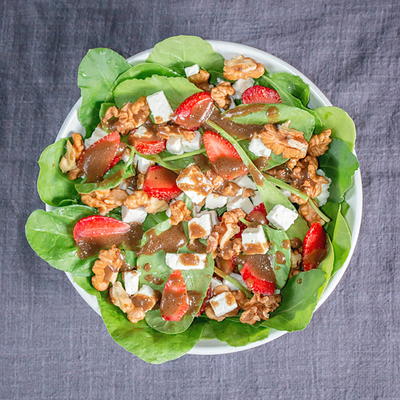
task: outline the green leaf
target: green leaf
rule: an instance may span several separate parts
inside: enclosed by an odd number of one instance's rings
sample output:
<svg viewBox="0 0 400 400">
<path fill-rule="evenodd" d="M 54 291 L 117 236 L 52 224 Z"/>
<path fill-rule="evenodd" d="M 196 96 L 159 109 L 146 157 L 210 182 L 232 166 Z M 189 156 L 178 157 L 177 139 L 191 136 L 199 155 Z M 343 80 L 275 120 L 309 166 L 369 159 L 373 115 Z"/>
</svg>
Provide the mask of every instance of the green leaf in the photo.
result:
<svg viewBox="0 0 400 400">
<path fill-rule="evenodd" d="M 185 67 L 197 64 L 203 69 L 209 72 L 222 72 L 224 64 L 224 59 L 220 54 L 215 52 L 209 43 L 199 37 L 193 36 L 185 36 L 181 35 L 168 38 L 156 44 L 146 62 L 158 63 L 174 69 L 183 75 Z"/>
<path fill-rule="evenodd" d="M 298 76 L 290 73 L 284 72 L 276 72 L 278 73 L 273 73 L 269 75 L 271 80 L 293 96 L 301 100 L 302 104 L 306 107 L 308 105 L 310 96 L 310 90 L 308 85 Z"/>
<path fill-rule="evenodd" d="M 83 289 L 89 294 L 96 296 L 97 296 L 98 291 L 91 285 L 91 276 L 80 276 L 72 274 L 72 278 L 75 283 Z"/>
<path fill-rule="evenodd" d="M 319 269 L 302 272 L 288 280 L 286 285 L 281 292 L 282 297 L 282 301 L 277 310 L 272 313 L 270 318 L 259 325 L 266 326 L 279 330 L 292 331 L 304 329 L 310 321 L 317 302 L 319 290 L 325 281 L 325 272 Z"/>
<path fill-rule="evenodd" d="M 319 165 L 320 167 L 332 181 L 329 189 L 330 193 L 329 200 L 331 201 L 340 203 L 344 200 L 344 196 L 347 191 L 353 184 L 353 177 L 354 173 L 359 167 L 358 161 L 355 155 L 350 150 L 347 144 L 341 140 L 334 138 L 330 144 L 329 149 L 326 153 L 319 158 Z"/>
<path fill-rule="evenodd" d="M 332 137 L 343 140 L 349 147 L 352 151 L 354 148 L 356 137 L 356 128 L 354 122 L 348 114 L 343 110 L 337 107 L 329 106 L 324 107 L 320 107 L 313 110 L 318 115 L 322 122 L 321 130 L 326 129 L 332 129 Z"/>
<path fill-rule="evenodd" d="M 45 148 L 40 157 L 38 163 L 40 170 L 37 183 L 37 187 L 38 193 L 42 201 L 52 206 L 68 205 L 76 203 L 79 197 L 77 191 L 76 193 L 74 182 L 68 179 L 66 175 L 63 174 L 59 167 L 59 162 L 61 158 L 65 153 L 66 149 L 66 144 L 69 138 L 60 139 L 60 140 Z"/>
<path fill-rule="evenodd" d="M 99 112 L 99 120 L 101 120 L 104 116 L 106 113 L 106 112 L 110 107 L 115 106 L 115 104 L 110 102 L 106 102 L 101 104 Z"/>
<path fill-rule="evenodd" d="M 169 219 L 165 212 L 159 212 L 155 214 L 148 214 L 145 220 L 142 225 L 143 232 L 145 232 L 150 229 L 163 222 Z"/>
<path fill-rule="evenodd" d="M 326 256 L 319 265 L 318 268 L 323 271 L 325 272 L 325 281 L 323 285 L 319 288 L 318 297 L 318 298 L 321 296 L 327 285 L 331 276 L 332 276 L 332 272 L 334 267 L 334 251 L 332 243 L 328 235 L 327 242 L 328 251 Z"/>
<path fill-rule="evenodd" d="M 47 262 L 53 267 L 57 269 L 83 276 L 91 274 L 91 266 L 96 257 L 81 259 L 77 256 L 77 248 L 72 233 L 74 227 L 77 221 L 84 217 L 97 214 L 97 211 L 93 208 L 81 205 L 72 205 L 53 210 L 53 211 L 36 210 L 28 218 L 25 228 L 25 232 L 28 242 L 37 255 Z"/>
<path fill-rule="evenodd" d="M 114 96 L 117 107 L 121 107 L 128 102 L 133 102 L 142 96 L 146 96 L 162 90 L 166 96 L 170 104 L 173 109 L 177 108 L 181 102 L 191 95 L 200 91 L 196 86 L 189 82 L 186 78 L 178 77 L 173 77 L 157 76 L 155 75 L 145 79 L 132 79 L 126 80 L 119 84 L 114 90 Z"/>
<path fill-rule="evenodd" d="M 112 100 L 112 90 L 114 82 L 119 75 L 129 69 L 130 65 L 122 56 L 110 49 L 104 48 L 97 48 L 89 50 L 81 62 L 78 71 L 78 85 L 81 89 L 82 103 L 79 109 L 78 116 L 81 123 L 86 128 L 86 137 L 89 137 L 92 132 L 99 122 L 99 112 L 101 104 Z"/>
</svg>

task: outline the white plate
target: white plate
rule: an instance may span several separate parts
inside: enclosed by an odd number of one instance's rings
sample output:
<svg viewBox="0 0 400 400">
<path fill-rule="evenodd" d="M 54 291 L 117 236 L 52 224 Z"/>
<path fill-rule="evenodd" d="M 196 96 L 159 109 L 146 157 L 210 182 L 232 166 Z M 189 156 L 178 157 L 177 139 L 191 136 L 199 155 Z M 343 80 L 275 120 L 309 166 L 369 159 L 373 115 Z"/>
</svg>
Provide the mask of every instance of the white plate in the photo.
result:
<svg viewBox="0 0 400 400">
<path fill-rule="evenodd" d="M 269 72 L 288 72 L 300 76 L 310 87 L 311 94 L 310 99 L 310 104 L 311 108 L 332 105 L 325 95 L 305 76 L 293 67 L 276 57 L 263 51 L 247 46 L 235 43 L 220 41 L 210 41 L 215 50 L 220 53 L 226 58 L 230 58 L 241 54 L 251 57 L 264 64 Z M 350 206 L 347 217 L 352 234 L 352 240 L 351 249 L 347 258 L 343 266 L 334 276 L 326 288 L 317 305 L 317 309 L 322 305 L 331 294 L 341 279 L 348 266 L 355 248 L 360 228 L 362 212 L 362 189 L 361 176 L 359 170 L 355 172 L 354 181 L 354 187 L 348 192 L 346 199 Z M 221 342 L 217 340 L 200 340 L 188 354 L 206 355 L 210 355 L 236 352 L 256 347 L 271 341 L 287 333 L 281 331 L 271 330 L 269 337 L 263 340 L 259 341 L 240 347 L 233 347 Z M 64 122 L 58 134 L 56 139 L 67 137 L 72 132 L 84 132 L 77 117 L 77 113 L 80 103 L 80 99 L 73 107 Z M 88 294 L 81 288 L 72 281 L 70 275 L 66 274 L 77 291 L 90 306 L 100 315 L 96 298 Z M 151 50 L 151 49 L 142 52 L 128 59 L 129 62 L 135 63 L 146 60 Z M 46 206 L 47 211 L 52 208 Z"/>
</svg>

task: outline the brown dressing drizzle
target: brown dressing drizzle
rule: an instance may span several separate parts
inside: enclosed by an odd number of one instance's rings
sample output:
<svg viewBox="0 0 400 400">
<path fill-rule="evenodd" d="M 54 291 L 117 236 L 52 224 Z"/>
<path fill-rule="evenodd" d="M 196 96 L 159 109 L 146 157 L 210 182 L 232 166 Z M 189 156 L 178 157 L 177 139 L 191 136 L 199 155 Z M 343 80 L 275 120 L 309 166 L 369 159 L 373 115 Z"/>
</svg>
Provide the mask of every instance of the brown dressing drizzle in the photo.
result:
<svg viewBox="0 0 400 400">
<path fill-rule="evenodd" d="M 202 254 L 206 253 L 207 245 L 206 245 L 202 243 L 197 239 L 192 241 L 187 246 L 189 250 L 194 252 L 195 253 L 202 253 Z"/>
<path fill-rule="evenodd" d="M 154 300 L 152 297 L 142 294 L 136 294 L 131 298 L 132 300 L 133 305 L 136 307 L 142 308 L 146 310 L 146 309 L 150 309 L 152 307 Z"/>
<path fill-rule="evenodd" d="M 239 263 L 249 263 L 253 267 L 252 271 L 257 278 L 265 280 L 271 282 L 275 282 L 275 275 L 271 265 L 270 257 L 266 254 L 257 254 L 255 255 L 241 255 L 238 257 Z"/>
<path fill-rule="evenodd" d="M 316 266 L 318 266 L 322 260 L 326 257 L 327 253 L 327 251 L 324 247 L 324 249 L 316 249 L 310 253 L 303 256 L 303 263 L 306 264 L 312 264 Z"/>
<path fill-rule="evenodd" d="M 201 238 L 206 236 L 207 234 L 206 230 L 199 224 L 195 222 L 192 222 L 188 225 L 189 229 L 189 235 L 192 239 L 192 237 Z"/>
<path fill-rule="evenodd" d="M 200 293 L 196 291 L 190 290 L 186 293 L 188 293 L 189 307 L 188 311 L 185 313 L 188 315 L 190 315 L 194 313 L 198 307 L 201 300 L 201 293 Z"/>
<path fill-rule="evenodd" d="M 269 161 L 269 157 L 259 157 L 253 161 L 254 165 L 260 170 L 263 170 L 267 168 L 268 166 Z"/>
<path fill-rule="evenodd" d="M 290 240 L 286 239 L 288 240 L 283 240 L 282 243 L 282 247 L 286 249 L 290 249 L 291 245 L 291 244 Z"/>
<path fill-rule="evenodd" d="M 156 285 L 160 285 L 165 281 L 162 278 L 156 277 L 152 274 L 149 274 L 144 277 L 145 280 Z"/>
<path fill-rule="evenodd" d="M 199 262 L 199 257 L 197 254 L 189 253 L 183 253 L 179 255 L 179 261 L 185 266 L 193 266 L 198 264 Z"/>
<path fill-rule="evenodd" d="M 277 251 L 275 254 L 276 260 L 278 264 L 285 264 L 286 260 L 284 253 L 280 251 Z"/>
<path fill-rule="evenodd" d="M 233 179 L 240 176 L 244 175 L 247 171 L 246 167 L 241 159 L 229 157 L 221 157 L 213 161 L 212 166 L 215 172 L 222 176 L 229 176 Z"/>
<path fill-rule="evenodd" d="M 264 213 L 260 211 L 252 211 L 251 213 L 247 215 L 246 219 L 251 222 L 254 222 L 256 226 L 257 225 L 264 225 L 268 223 L 267 219 Z"/>
</svg>

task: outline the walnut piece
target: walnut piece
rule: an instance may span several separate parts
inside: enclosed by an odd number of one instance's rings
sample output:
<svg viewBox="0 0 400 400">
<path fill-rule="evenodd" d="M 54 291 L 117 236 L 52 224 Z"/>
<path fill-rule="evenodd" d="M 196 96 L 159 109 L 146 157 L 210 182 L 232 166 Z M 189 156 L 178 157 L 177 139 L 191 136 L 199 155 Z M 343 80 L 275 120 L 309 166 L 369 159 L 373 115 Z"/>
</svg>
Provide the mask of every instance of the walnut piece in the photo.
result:
<svg viewBox="0 0 400 400">
<path fill-rule="evenodd" d="M 195 131 L 189 130 L 175 124 L 159 124 L 155 128 L 159 136 L 165 139 L 167 139 L 171 137 L 172 136 L 180 136 L 186 140 L 192 140 L 195 136 Z"/>
<path fill-rule="evenodd" d="M 298 210 L 300 215 L 307 221 L 309 225 L 316 222 L 320 223 L 322 226 L 325 222 L 319 216 L 311 206 L 308 201 L 307 203 L 300 205 L 299 209 Z"/>
<path fill-rule="evenodd" d="M 145 207 L 146 212 L 152 214 L 162 211 L 168 210 L 168 203 L 164 200 L 160 200 L 156 198 L 149 196 L 145 191 L 141 190 L 137 190 L 131 194 L 125 199 L 124 204 L 127 208 L 131 209 L 135 209 L 141 207 Z"/>
<path fill-rule="evenodd" d="M 215 190 L 218 194 L 225 196 L 231 197 L 239 195 L 241 188 L 239 185 L 234 182 L 230 181 L 226 181 L 222 186 Z"/>
<path fill-rule="evenodd" d="M 182 200 L 178 200 L 173 202 L 170 204 L 171 215 L 170 219 L 171 223 L 171 225 L 178 225 L 180 222 L 184 221 L 188 221 L 192 218 L 190 210 L 187 207 L 185 203 Z"/>
<path fill-rule="evenodd" d="M 329 129 L 325 130 L 319 134 L 312 136 L 309 142 L 308 151 L 309 155 L 317 157 L 322 155 L 328 150 L 329 144 L 330 144 L 332 140 L 330 136 L 331 136 L 331 131 L 332 130 Z"/>
<path fill-rule="evenodd" d="M 86 194 L 81 194 L 81 201 L 85 204 L 91 207 L 98 208 L 100 215 L 104 215 L 116 208 L 122 205 L 126 199 L 128 195 L 124 190 L 117 188 L 113 189 L 101 190 L 94 191 Z"/>
<path fill-rule="evenodd" d="M 200 69 L 200 71 L 196 74 L 192 75 L 188 77 L 188 80 L 202 90 L 207 91 L 208 91 L 210 86 L 208 81 L 210 76 L 210 75 L 207 71 Z"/>
<path fill-rule="evenodd" d="M 224 178 L 223 178 L 211 169 L 210 169 L 204 172 L 207 179 L 211 182 L 213 191 L 218 189 L 221 188 L 225 181 L 224 182 Z"/>
<path fill-rule="evenodd" d="M 81 172 L 80 168 L 77 167 L 77 162 L 84 150 L 84 145 L 83 140 L 81 135 L 77 133 L 73 133 L 70 140 L 68 140 L 66 145 L 67 147 L 66 152 L 60 161 L 59 166 L 62 172 L 67 174 L 67 175 L 70 180 L 74 180 L 78 177 Z"/>
<path fill-rule="evenodd" d="M 133 103 L 127 103 L 120 109 L 114 106 L 110 107 L 106 112 L 102 120 L 102 126 L 116 130 L 123 135 L 127 134 L 132 130 L 144 124 L 149 117 L 150 113 L 150 110 L 145 97 L 143 95 Z"/>
<path fill-rule="evenodd" d="M 278 127 L 272 124 L 266 124 L 263 129 L 259 134 L 261 139 L 265 146 L 272 150 L 272 152 L 278 155 L 282 154 L 284 158 L 300 159 L 306 156 L 308 147 L 308 143 L 304 138 L 304 134 L 301 132 L 283 125 Z"/>
<path fill-rule="evenodd" d="M 230 82 L 221 82 L 215 87 L 211 89 L 211 97 L 220 108 L 226 109 L 230 106 L 231 102 L 230 96 L 234 95 L 235 94 L 235 90 L 232 86 Z"/>
<path fill-rule="evenodd" d="M 99 258 L 95 262 L 92 268 L 94 275 L 92 278 L 92 284 L 94 288 L 100 291 L 103 291 L 107 289 L 110 283 L 114 283 L 117 278 L 118 272 L 124 264 L 124 260 L 120 250 L 114 245 L 111 249 L 107 250 L 101 250 L 99 253 Z"/>
<path fill-rule="evenodd" d="M 225 60 L 224 65 L 224 70 L 223 75 L 225 79 L 232 80 L 244 79 L 253 78 L 258 78 L 263 75 L 265 70 L 264 66 L 260 63 L 256 62 L 254 59 L 240 55 L 240 56 L 233 58 L 230 60 Z"/>
<path fill-rule="evenodd" d="M 302 256 L 301 252 L 299 250 L 295 249 L 296 250 L 292 250 L 291 255 L 291 268 L 289 273 L 289 277 L 295 276 L 296 275 L 301 272 L 300 267 L 301 269 Z"/>
<path fill-rule="evenodd" d="M 260 294 L 254 294 L 251 300 L 247 301 L 242 307 L 245 311 L 241 314 L 240 318 L 240 322 L 252 325 L 258 321 L 262 320 L 266 320 L 269 318 L 269 314 L 276 309 L 279 305 L 281 301 L 281 295 L 277 294 L 277 295 L 264 296 Z"/>
</svg>

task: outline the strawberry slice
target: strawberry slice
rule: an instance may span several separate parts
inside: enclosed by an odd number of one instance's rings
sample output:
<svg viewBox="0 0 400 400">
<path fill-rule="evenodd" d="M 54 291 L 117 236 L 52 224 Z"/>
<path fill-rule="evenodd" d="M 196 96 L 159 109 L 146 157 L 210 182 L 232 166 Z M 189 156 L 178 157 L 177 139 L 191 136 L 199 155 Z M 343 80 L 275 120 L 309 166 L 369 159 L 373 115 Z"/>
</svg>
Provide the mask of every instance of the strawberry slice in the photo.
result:
<svg viewBox="0 0 400 400">
<path fill-rule="evenodd" d="M 319 264 L 325 257 L 327 253 L 326 244 L 326 233 L 321 224 L 317 223 L 313 223 L 309 229 L 303 241 L 303 269 L 306 271 L 317 268 Z"/>
<path fill-rule="evenodd" d="M 247 169 L 243 163 L 240 156 L 231 143 L 217 133 L 209 130 L 204 132 L 203 137 L 203 141 L 207 155 L 213 167 L 218 174 L 224 178 L 230 180 L 234 179 L 247 173 Z"/>
<path fill-rule="evenodd" d="M 188 129 L 194 130 L 200 127 L 202 122 L 207 119 L 212 110 L 213 106 L 213 101 L 210 92 L 200 92 L 192 95 L 185 99 L 178 107 L 175 111 L 174 119 L 175 123 L 184 127 Z"/>
<path fill-rule="evenodd" d="M 266 216 L 267 216 L 267 212 L 264 203 L 261 203 L 254 207 L 254 208 L 247 216 L 247 220 L 252 222 L 256 222 L 260 224 L 267 224 L 268 222 Z"/>
<path fill-rule="evenodd" d="M 252 292 L 267 295 L 273 295 L 275 291 L 275 283 L 273 282 L 262 279 L 256 276 L 254 269 L 252 265 L 246 262 L 240 272 L 247 286 Z"/>
<path fill-rule="evenodd" d="M 270 104 L 275 103 L 281 103 L 281 98 L 277 91 L 271 88 L 266 87 L 258 85 L 256 85 L 249 88 L 243 93 L 242 97 L 242 101 L 244 104 L 261 103 L 266 103 Z"/>
<path fill-rule="evenodd" d="M 189 308 L 189 300 L 186 286 L 185 281 L 180 270 L 176 270 L 171 273 L 166 283 L 163 290 L 162 295 L 160 306 L 160 310 L 162 318 L 167 321 L 180 321 Z"/>
<path fill-rule="evenodd" d="M 166 149 L 166 144 L 165 140 L 162 139 L 158 140 L 153 140 L 137 139 L 135 138 L 134 142 L 134 146 L 138 152 L 142 153 L 143 154 L 156 154 L 161 152 Z"/>
<path fill-rule="evenodd" d="M 158 165 L 154 165 L 149 168 L 147 172 L 144 180 L 143 189 L 147 194 L 153 197 L 163 200 L 170 200 L 175 197 L 179 195 L 181 191 L 176 184 L 177 174 L 165 168 Z"/>
</svg>

